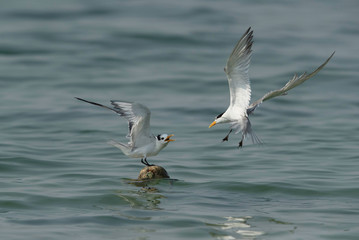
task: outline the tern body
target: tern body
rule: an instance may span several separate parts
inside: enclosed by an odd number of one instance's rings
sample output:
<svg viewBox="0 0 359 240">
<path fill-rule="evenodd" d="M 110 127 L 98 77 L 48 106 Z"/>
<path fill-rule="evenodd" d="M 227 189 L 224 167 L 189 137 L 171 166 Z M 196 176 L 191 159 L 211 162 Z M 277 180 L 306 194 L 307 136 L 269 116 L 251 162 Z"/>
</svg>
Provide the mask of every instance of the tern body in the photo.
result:
<svg viewBox="0 0 359 240">
<path fill-rule="evenodd" d="M 296 75 L 280 89 L 269 92 L 259 99 L 251 104 L 250 105 L 251 94 L 251 90 L 249 76 L 248 72 L 252 53 L 253 36 L 253 32 L 250 27 L 238 42 L 231 53 L 224 70 L 227 76 L 230 94 L 230 104 L 226 111 L 218 115 L 210 125 L 209 128 L 217 124 L 223 123 L 227 123 L 231 124 L 230 130 L 226 137 L 222 140 L 227 142 L 229 135 L 233 130 L 236 134 L 240 132 L 242 133 L 241 139 L 239 143 L 239 147 L 242 147 L 244 139 L 248 134 L 251 138 L 253 143 L 260 143 L 259 138 L 254 133 L 249 120 L 249 116 L 262 102 L 278 96 L 286 95 L 289 90 L 301 84 L 305 81 L 312 77 L 324 67 L 332 57 L 334 53 L 320 66 L 316 70 L 309 74 L 305 73 L 301 75 Z"/>
<path fill-rule="evenodd" d="M 167 146 L 170 141 L 174 141 L 173 139 L 169 139 L 174 135 L 160 134 L 156 136 L 150 133 L 150 110 L 145 106 L 141 104 L 137 103 L 128 102 L 120 101 L 111 101 L 112 107 L 107 106 L 80 98 L 76 98 L 76 99 L 98 106 L 111 110 L 123 117 L 127 119 L 129 123 L 129 131 L 126 137 L 129 139 L 129 143 L 122 143 L 112 140 L 108 143 L 118 148 L 126 155 L 132 158 L 141 158 L 141 162 L 149 167 L 150 165 L 147 161 L 147 157 L 156 156 L 163 148 Z"/>
</svg>

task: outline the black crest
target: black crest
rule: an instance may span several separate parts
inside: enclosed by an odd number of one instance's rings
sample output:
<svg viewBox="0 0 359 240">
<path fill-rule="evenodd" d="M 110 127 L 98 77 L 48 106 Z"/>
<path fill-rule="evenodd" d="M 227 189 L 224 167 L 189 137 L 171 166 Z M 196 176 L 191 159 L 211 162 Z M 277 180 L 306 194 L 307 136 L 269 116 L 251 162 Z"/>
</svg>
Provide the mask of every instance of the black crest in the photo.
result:
<svg viewBox="0 0 359 240">
<path fill-rule="evenodd" d="M 215 118 L 217 119 L 221 117 L 224 113 L 224 112 L 220 114 Z"/>
</svg>

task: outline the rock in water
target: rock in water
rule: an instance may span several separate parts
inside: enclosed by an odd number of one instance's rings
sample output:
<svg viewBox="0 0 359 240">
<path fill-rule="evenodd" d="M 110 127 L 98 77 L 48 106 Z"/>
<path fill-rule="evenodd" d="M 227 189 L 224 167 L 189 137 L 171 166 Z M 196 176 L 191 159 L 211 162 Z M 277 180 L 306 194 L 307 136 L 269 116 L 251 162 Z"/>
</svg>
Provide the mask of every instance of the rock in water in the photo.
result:
<svg viewBox="0 0 359 240">
<path fill-rule="evenodd" d="M 141 170 L 139 176 L 138 175 L 138 180 L 145 180 L 156 179 L 165 178 L 169 178 L 169 176 L 167 172 L 163 167 L 154 165 L 155 166 L 147 166 Z"/>
</svg>

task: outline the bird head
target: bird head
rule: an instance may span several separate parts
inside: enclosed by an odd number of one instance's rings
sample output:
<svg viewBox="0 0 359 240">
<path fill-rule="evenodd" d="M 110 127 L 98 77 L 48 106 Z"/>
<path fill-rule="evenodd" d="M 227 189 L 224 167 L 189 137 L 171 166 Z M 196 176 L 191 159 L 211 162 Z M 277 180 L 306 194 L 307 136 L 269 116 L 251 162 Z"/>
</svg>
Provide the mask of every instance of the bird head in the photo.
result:
<svg viewBox="0 0 359 240">
<path fill-rule="evenodd" d="M 174 141 L 176 140 L 172 139 L 169 139 L 173 136 L 174 136 L 173 134 L 167 135 L 169 134 L 160 134 L 156 136 L 156 142 L 160 144 L 165 144 L 166 146 L 169 142 Z"/>
<path fill-rule="evenodd" d="M 224 113 L 225 112 L 222 113 L 217 116 L 216 117 L 214 121 L 209 125 L 209 129 L 210 128 L 217 124 L 217 123 L 221 123 L 223 119 L 222 120 L 222 116 Z"/>
</svg>

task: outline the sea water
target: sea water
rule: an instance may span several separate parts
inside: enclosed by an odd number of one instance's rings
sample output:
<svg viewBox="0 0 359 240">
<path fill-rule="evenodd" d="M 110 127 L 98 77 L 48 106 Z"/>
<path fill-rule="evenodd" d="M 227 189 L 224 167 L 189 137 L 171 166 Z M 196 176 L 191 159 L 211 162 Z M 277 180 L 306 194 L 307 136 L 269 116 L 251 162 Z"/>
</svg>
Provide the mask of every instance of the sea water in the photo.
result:
<svg viewBox="0 0 359 240">
<path fill-rule="evenodd" d="M 270 239 L 359 239 L 359 158 L 358 145 L 359 141 L 358 26 L 357 1 L 207 1 L 46 1 L 5 1 L 0 6 L 0 176 L 1 180 L 0 209 L 0 239 Z M 334 56 L 324 69 L 306 83 L 290 91 L 288 95 L 263 103 L 250 118 L 255 132 L 262 141 L 263 145 L 253 145 L 248 138 L 241 150 L 237 148 L 241 136 L 232 134 L 227 143 L 221 141 L 228 131 L 228 124 L 207 128 L 215 117 L 226 109 L 229 99 L 227 80 L 223 68 L 233 47 L 249 26 L 254 30 L 253 54 L 250 70 L 253 101 L 267 92 L 280 88 L 295 74 L 312 71 L 336 51 Z M 174 140 L 157 156 L 149 158 L 149 162 L 165 168 L 172 179 L 153 182 L 146 188 L 133 184 L 143 166 L 138 159 L 130 159 L 105 142 L 111 139 L 124 142 L 128 130 L 127 121 L 110 111 L 78 101 L 73 97 L 80 97 L 107 105 L 113 100 L 137 101 L 151 108 L 151 131 L 156 135 L 161 133 L 174 134 Z"/>
</svg>

